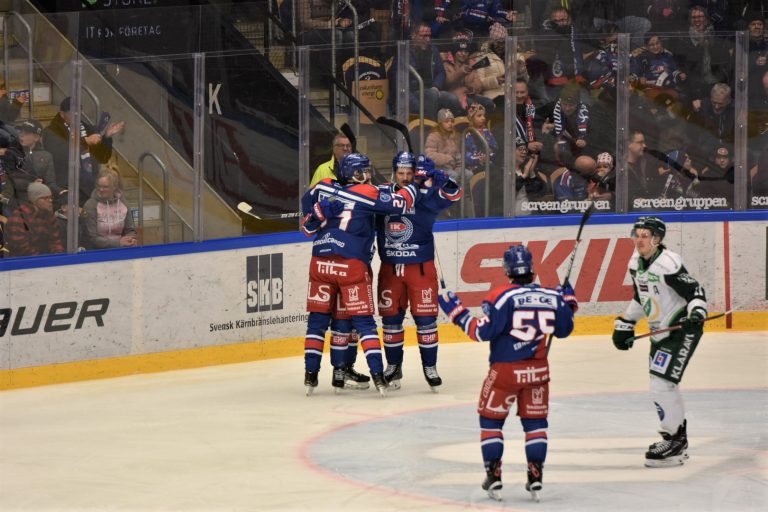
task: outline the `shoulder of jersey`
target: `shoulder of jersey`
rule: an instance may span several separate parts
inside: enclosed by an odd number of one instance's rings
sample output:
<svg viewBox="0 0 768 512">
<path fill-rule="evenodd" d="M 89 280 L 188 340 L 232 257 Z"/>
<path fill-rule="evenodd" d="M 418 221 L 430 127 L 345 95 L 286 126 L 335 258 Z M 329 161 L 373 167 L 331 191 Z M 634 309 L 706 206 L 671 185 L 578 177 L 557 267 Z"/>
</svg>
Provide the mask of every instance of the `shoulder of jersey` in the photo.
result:
<svg viewBox="0 0 768 512">
<path fill-rule="evenodd" d="M 665 274 L 672 274 L 678 271 L 682 265 L 682 258 L 676 253 L 665 249 L 654 262 L 652 266 L 655 266 Z"/>
<path fill-rule="evenodd" d="M 506 285 L 501 285 L 491 290 L 487 296 L 486 300 L 494 304 L 498 301 L 501 296 L 510 291 L 521 288 L 520 285 L 512 284 L 504 284 Z"/>
<path fill-rule="evenodd" d="M 628 268 L 631 270 L 637 271 L 639 267 L 639 253 L 636 251 L 634 251 L 630 259 L 628 264 Z"/>
<path fill-rule="evenodd" d="M 346 188 L 345 190 L 367 197 L 371 199 L 377 199 L 379 195 L 380 191 L 376 186 L 369 184 L 356 184 Z"/>
</svg>

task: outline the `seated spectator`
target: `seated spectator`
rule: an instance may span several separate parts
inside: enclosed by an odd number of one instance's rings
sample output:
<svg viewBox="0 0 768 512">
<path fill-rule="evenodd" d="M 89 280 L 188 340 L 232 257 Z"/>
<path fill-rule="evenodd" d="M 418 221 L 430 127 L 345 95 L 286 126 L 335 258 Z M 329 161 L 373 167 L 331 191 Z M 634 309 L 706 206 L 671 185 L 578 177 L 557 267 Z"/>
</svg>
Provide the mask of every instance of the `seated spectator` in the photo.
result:
<svg viewBox="0 0 768 512">
<path fill-rule="evenodd" d="M 616 184 L 616 177 L 614 165 L 614 160 L 611 154 L 605 152 L 597 155 L 595 173 L 590 178 L 590 182 L 588 186 L 588 194 L 590 199 L 595 200 L 608 200 L 613 207 Z"/>
<path fill-rule="evenodd" d="M 587 199 L 588 195 L 588 183 L 585 178 L 594 174 L 596 166 L 595 160 L 588 156 L 579 156 L 574 162 L 573 166 L 560 174 L 553 184 L 553 188 L 554 196 L 556 201 L 579 201 Z"/>
<path fill-rule="evenodd" d="M 611 23 L 605 23 L 601 29 L 601 36 L 599 40 L 599 45 L 597 49 L 584 56 L 585 75 L 590 90 L 595 97 L 603 96 L 616 99 L 616 84 L 618 65 L 618 27 Z"/>
<path fill-rule="evenodd" d="M 505 67 L 504 61 L 506 30 L 499 24 L 493 24 L 489 40 L 483 44 L 480 50 L 471 56 L 471 61 L 476 69 L 466 78 L 467 85 L 474 94 L 482 96 L 492 101 L 504 95 Z M 486 112 L 493 111 L 486 106 Z"/>
<path fill-rule="evenodd" d="M 6 243 L 11 256 L 33 256 L 46 254 L 63 253 L 65 249 L 59 228 L 54 214 L 52 190 L 46 185 L 39 182 L 31 182 L 27 189 L 28 202 L 21 203 L 8 220 L 6 227 Z"/>
<path fill-rule="evenodd" d="M 697 99 L 692 102 L 693 112 L 688 119 L 694 129 L 690 135 L 690 140 L 697 144 L 699 148 L 711 148 L 719 142 L 733 143 L 735 135 L 735 112 L 732 104 L 731 89 L 727 84 L 719 83 L 712 86 L 708 99 Z"/>
<path fill-rule="evenodd" d="M 480 141 L 477 141 L 474 134 L 470 132 L 466 133 L 465 144 L 465 157 L 467 173 L 466 178 L 470 178 L 474 173 L 484 171 L 487 159 L 490 159 L 489 165 L 493 167 L 498 149 L 498 144 L 493 134 L 487 126 L 485 108 L 479 104 L 474 104 L 470 106 L 467 116 L 471 127 L 476 129 L 481 134 L 488 146 L 489 154 L 486 154 L 485 148 Z"/>
<path fill-rule="evenodd" d="M 548 112 L 547 118 L 553 119 L 553 133 L 556 139 L 555 150 L 555 157 L 561 166 L 568 167 L 573 164 L 573 159 L 581 155 L 587 147 L 587 138 L 589 130 L 589 110 L 585 103 L 581 102 L 580 97 L 581 88 L 578 83 L 572 82 L 562 89 L 559 99 L 545 110 Z M 543 130 L 548 128 L 543 126 Z"/>
<path fill-rule="evenodd" d="M 693 6 L 689 11 L 689 28 L 687 37 L 669 39 L 669 49 L 678 61 L 681 71 L 687 73 L 687 79 L 684 86 L 681 85 L 687 99 L 692 100 L 706 95 L 711 87 L 716 83 L 731 83 L 733 72 L 733 38 L 717 37 L 713 34 L 715 28 L 710 24 L 707 8 L 700 6 Z"/>
<path fill-rule="evenodd" d="M 123 202 L 117 173 L 111 170 L 106 170 L 97 177 L 95 193 L 85 204 L 84 211 L 87 237 L 86 248 L 97 249 L 137 246 L 137 241 L 133 219 L 129 207 Z"/>
<path fill-rule="evenodd" d="M 27 92 L 22 93 L 11 99 L 4 83 L 0 87 L 0 121 L 9 124 L 13 123 L 19 116 L 22 108 L 29 100 L 29 96 Z"/>
<path fill-rule="evenodd" d="M 461 154 L 461 146 L 460 135 L 454 128 L 454 117 L 452 113 L 449 109 L 442 109 L 438 112 L 437 119 L 437 125 L 426 138 L 424 149 L 424 154 L 435 162 L 436 167 L 446 172 L 450 178 L 460 184 Z"/>
<path fill-rule="evenodd" d="M 645 134 L 638 130 L 631 130 L 627 148 L 627 159 L 628 189 L 631 198 L 651 198 L 658 197 L 658 194 L 655 177 L 655 172 L 652 168 L 646 154 L 647 147 L 645 140 Z"/>
<path fill-rule="evenodd" d="M 520 138 L 516 138 L 515 165 L 515 188 L 516 186 L 515 216 L 528 215 L 529 211 L 525 208 L 524 203 L 540 199 L 546 192 L 547 185 L 538 175 L 537 170 L 537 166 L 539 155 L 535 153 L 531 154 L 528 149 L 526 142 Z"/>
<path fill-rule="evenodd" d="M 715 150 L 712 159 L 704 169 L 700 172 L 700 179 L 699 192 L 701 197 L 716 198 L 726 198 L 728 206 L 732 205 L 733 195 L 734 169 L 731 151 L 727 145 L 719 144 Z"/>
<path fill-rule="evenodd" d="M 39 121 L 30 118 L 16 126 L 20 142 L 24 150 L 25 157 L 22 165 L 7 172 L 13 184 L 17 201 L 28 201 L 27 192 L 28 186 L 34 182 L 44 183 L 50 188 L 54 196 L 54 207 L 59 205 L 59 196 L 66 191 L 64 187 L 59 186 L 56 182 L 56 176 L 52 154 L 42 147 L 41 137 L 43 129 Z"/>
<path fill-rule="evenodd" d="M 515 136 L 525 141 L 529 152 L 535 154 L 540 154 L 544 144 L 536 139 L 535 127 L 534 123 L 536 114 L 536 109 L 532 100 L 528 92 L 528 85 L 525 79 L 518 78 L 515 88 L 516 114 L 516 131 Z"/>
<path fill-rule="evenodd" d="M 536 42 L 536 53 L 528 58 L 527 65 L 531 78 L 529 82 L 535 97 L 541 98 L 543 102 L 554 102 L 559 97 L 560 91 L 568 82 L 575 81 L 581 83 L 585 81 L 583 74 L 583 52 L 580 41 L 576 38 L 569 11 L 565 7 L 557 6 L 552 10 L 541 34 L 547 36 Z M 544 87 L 539 86 L 542 81 Z"/>
<path fill-rule="evenodd" d="M 687 74 L 680 70 L 678 62 L 672 53 L 665 49 L 662 38 L 657 35 L 651 35 L 647 40 L 646 46 L 639 48 L 632 52 L 630 61 L 631 81 L 640 89 L 651 87 L 679 90 L 681 86 L 687 79 Z"/>
<path fill-rule="evenodd" d="M 452 51 L 444 54 L 443 61 L 446 77 L 445 88 L 457 97 L 463 109 L 467 109 L 469 105 L 475 102 L 479 102 L 488 109 L 492 110 L 495 107 L 493 101 L 477 93 L 468 83 L 468 79 L 474 76 L 477 72 L 470 63 L 469 52 L 470 40 L 462 34 L 458 37 L 454 37 L 452 45 Z"/>
<path fill-rule="evenodd" d="M 449 108 L 455 116 L 463 114 L 463 109 L 457 97 L 453 94 L 444 90 L 445 82 L 445 71 L 438 49 L 431 44 L 431 30 L 428 24 L 421 23 L 412 31 L 410 50 L 409 63 L 416 71 L 422 80 L 424 89 L 424 117 L 430 119 L 435 119 L 439 108 Z M 420 108 L 419 83 L 409 72 L 409 112 L 418 113 Z M 397 94 L 389 94 L 392 102 L 397 98 Z M 397 63 L 393 62 L 390 69 L 397 70 Z M 393 73 L 389 80 L 394 82 L 396 78 Z M 393 84 L 389 90 L 396 90 Z"/>
<path fill-rule="evenodd" d="M 124 121 L 108 123 L 106 127 L 95 127 L 81 117 L 79 132 L 81 136 L 80 145 L 79 201 L 81 205 L 90 198 L 94 188 L 94 184 L 101 165 L 107 162 L 111 158 L 112 152 L 113 137 L 124 130 Z M 46 149 L 52 154 L 56 175 L 55 182 L 59 184 L 68 183 L 69 169 L 69 141 L 70 127 L 72 123 L 71 101 L 68 96 L 60 104 L 59 111 L 47 128 L 43 130 L 42 136 Z"/>
</svg>

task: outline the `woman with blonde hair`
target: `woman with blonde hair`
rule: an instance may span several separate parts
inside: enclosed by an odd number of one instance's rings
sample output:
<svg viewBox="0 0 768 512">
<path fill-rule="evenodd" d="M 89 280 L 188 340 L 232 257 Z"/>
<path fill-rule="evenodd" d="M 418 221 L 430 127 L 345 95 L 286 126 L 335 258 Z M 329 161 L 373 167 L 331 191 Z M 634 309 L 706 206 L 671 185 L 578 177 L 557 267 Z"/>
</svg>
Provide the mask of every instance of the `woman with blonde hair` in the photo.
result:
<svg viewBox="0 0 768 512">
<path fill-rule="evenodd" d="M 84 210 L 87 236 L 88 240 L 84 241 L 87 248 L 96 249 L 124 247 L 131 247 L 137 245 L 136 231 L 130 209 L 123 200 L 119 175 L 113 169 L 105 169 L 99 173 L 93 195 L 84 205 Z"/>
</svg>

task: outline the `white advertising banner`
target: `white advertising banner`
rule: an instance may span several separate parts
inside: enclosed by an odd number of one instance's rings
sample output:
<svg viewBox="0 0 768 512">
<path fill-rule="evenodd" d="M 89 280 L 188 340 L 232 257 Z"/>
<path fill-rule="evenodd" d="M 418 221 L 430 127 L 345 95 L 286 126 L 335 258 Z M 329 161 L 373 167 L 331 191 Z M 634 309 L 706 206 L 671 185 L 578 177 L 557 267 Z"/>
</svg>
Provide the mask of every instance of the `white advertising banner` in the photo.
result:
<svg viewBox="0 0 768 512">
<path fill-rule="evenodd" d="M 306 324 L 305 304 L 311 243 L 303 243 L 108 262 L 0 272 L 0 284 L 4 291 L 0 304 L 0 370 L 246 342 L 303 336 Z M 704 223 L 669 223 L 665 245 L 681 254 L 688 269 L 705 287 L 712 311 L 725 311 L 727 305 L 738 311 L 766 311 L 766 234 L 768 222 Z M 540 283 L 553 287 L 563 278 L 575 240 L 576 226 L 468 230 L 436 233 L 439 260 L 448 288 L 457 292 L 468 306 L 477 307 L 489 290 L 507 282 L 500 264 L 503 253 L 510 244 L 525 243 L 533 254 Z M 592 224 L 585 230 L 571 276 L 581 307 L 579 316 L 619 315 L 633 295 L 626 268 L 634 249 L 627 224 Z"/>
</svg>

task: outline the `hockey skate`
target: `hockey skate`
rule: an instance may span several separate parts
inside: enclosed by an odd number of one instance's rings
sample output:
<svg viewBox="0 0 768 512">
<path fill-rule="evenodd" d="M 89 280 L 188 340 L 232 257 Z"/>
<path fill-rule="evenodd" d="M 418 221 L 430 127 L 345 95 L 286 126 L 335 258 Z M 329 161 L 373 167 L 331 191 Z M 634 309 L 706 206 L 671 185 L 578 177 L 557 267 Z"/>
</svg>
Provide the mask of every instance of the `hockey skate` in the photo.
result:
<svg viewBox="0 0 768 512">
<path fill-rule="evenodd" d="M 388 387 L 388 383 L 383 373 L 375 373 L 371 375 L 375 387 L 382 397 L 385 397 L 387 392 Z"/>
<path fill-rule="evenodd" d="M 425 378 L 432 391 L 436 393 L 438 392 L 437 388 L 442 384 L 442 380 L 438 373 L 437 374 L 436 366 L 424 366 L 423 370 Z"/>
<path fill-rule="evenodd" d="M 393 365 L 388 365 L 384 372 L 384 378 L 385 378 L 390 390 L 398 390 L 401 388 L 402 370 L 402 364 L 397 364 Z"/>
<path fill-rule="evenodd" d="M 490 462 L 486 470 L 486 478 L 482 485 L 482 488 L 487 491 L 489 497 L 497 501 L 501 501 L 501 494 L 500 492 L 502 488 L 501 473 L 501 460 L 495 460 Z"/>
<path fill-rule="evenodd" d="M 318 385 L 318 372 L 305 371 L 305 379 L 304 381 L 306 396 L 310 396 Z"/>
<path fill-rule="evenodd" d="M 687 451 L 688 446 L 687 435 L 687 420 L 684 420 L 683 424 L 679 427 L 677 432 L 673 435 L 663 432 L 661 433 L 663 440 L 650 445 L 645 455 L 645 467 L 671 467 L 681 465 L 689 458 Z"/>
<path fill-rule="evenodd" d="M 344 366 L 344 389 L 365 390 L 370 387 L 370 377 L 355 371 L 352 365 Z"/>
<path fill-rule="evenodd" d="M 526 490 L 530 492 L 533 500 L 537 502 L 541 501 L 539 493 L 543 486 L 542 482 L 543 474 L 543 463 L 539 462 L 528 462 L 527 478 L 528 480 L 525 486 Z"/>
<path fill-rule="evenodd" d="M 336 394 L 339 394 L 341 390 L 345 387 L 345 370 L 342 368 L 334 368 L 332 376 L 332 386 Z"/>
</svg>

